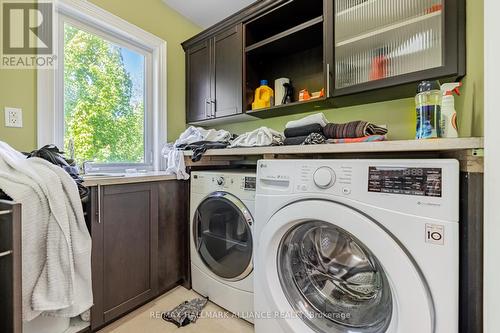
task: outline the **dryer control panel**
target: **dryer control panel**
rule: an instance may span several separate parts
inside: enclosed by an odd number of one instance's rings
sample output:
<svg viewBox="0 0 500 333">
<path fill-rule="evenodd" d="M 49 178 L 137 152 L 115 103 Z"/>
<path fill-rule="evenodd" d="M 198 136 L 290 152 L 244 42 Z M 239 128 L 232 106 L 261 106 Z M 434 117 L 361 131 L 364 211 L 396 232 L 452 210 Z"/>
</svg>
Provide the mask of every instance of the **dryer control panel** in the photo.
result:
<svg viewBox="0 0 500 333">
<path fill-rule="evenodd" d="M 255 196 L 256 182 L 256 177 L 255 173 L 239 171 L 203 171 L 198 172 L 192 172 L 191 177 L 191 192 L 207 195 L 216 191 L 223 191 L 235 194 L 242 199 L 253 200 Z"/>
</svg>

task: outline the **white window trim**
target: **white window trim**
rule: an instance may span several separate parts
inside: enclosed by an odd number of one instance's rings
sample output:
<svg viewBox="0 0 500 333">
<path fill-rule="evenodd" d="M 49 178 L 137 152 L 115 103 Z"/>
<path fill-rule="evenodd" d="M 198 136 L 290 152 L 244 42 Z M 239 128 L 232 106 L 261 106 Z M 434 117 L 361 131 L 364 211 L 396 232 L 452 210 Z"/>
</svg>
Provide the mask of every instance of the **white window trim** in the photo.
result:
<svg viewBox="0 0 500 333">
<path fill-rule="evenodd" d="M 152 51 L 152 69 L 153 74 L 151 92 L 152 90 L 152 113 L 153 131 L 152 135 L 153 159 L 153 170 L 160 170 L 161 148 L 166 141 L 167 117 L 167 46 L 166 41 L 86 1 L 78 0 L 57 0 L 56 5 L 56 21 L 60 14 L 86 23 L 96 28 L 118 36 Z M 63 69 L 59 67 L 53 70 L 41 69 L 37 71 L 37 147 L 52 143 L 63 147 L 63 132 L 62 123 L 58 118 L 62 108 L 62 98 L 57 97 L 55 92 L 60 91 L 56 85 L 61 84 L 62 80 L 55 79 L 63 73 Z"/>
</svg>

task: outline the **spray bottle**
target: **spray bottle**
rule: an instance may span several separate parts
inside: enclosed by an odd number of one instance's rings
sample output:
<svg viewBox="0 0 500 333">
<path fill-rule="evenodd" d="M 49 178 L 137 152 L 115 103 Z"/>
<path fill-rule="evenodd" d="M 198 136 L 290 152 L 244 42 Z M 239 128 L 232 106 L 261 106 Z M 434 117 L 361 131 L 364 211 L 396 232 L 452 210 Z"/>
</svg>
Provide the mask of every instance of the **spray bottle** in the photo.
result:
<svg viewBox="0 0 500 333">
<path fill-rule="evenodd" d="M 458 138 L 457 115 L 455 108 L 454 97 L 453 93 L 460 95 L 459 89 L 462 85 L 461 81 L 454 83 L 448 83 L 441 85 L 442 102 L 441 103 L 441 115 L 439 123 L 439 136 L 443 138 Z"/>
</svg>

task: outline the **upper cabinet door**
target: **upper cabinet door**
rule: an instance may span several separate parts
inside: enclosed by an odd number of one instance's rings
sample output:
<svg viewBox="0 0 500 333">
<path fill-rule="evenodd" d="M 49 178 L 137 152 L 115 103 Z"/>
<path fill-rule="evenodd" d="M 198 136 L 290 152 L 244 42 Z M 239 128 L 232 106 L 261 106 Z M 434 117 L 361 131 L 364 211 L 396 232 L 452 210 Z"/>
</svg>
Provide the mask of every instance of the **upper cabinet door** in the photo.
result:
<svg viewBox="0 0 500 333">
<path fill-rule="evenodd" d="M 214 65 L 212 85 L 213 84 L 212 102 L 215 112 L 216 118 L 242 113 L 243 103 L 242 95 L 243 85 L 242 73 L 243 71 L 243 48 L 242 25 L 240 24 L 215 36 L 213 42 Z"/>
<path fill-rule="evenodd" d="M 210 94 L 211 68 L 210 42 L 205 40 L 187 50 L 186 55 L 187 76 L 186 80 L 187 92 L 187 107 L 186 114 L 187 122 L 194 122 L 209 119 L 211 115 Z"/>
<path fill-rule="evenodd" d="M 463 22 L 463 0 L 340 0 L 334 2 L 334 21 L 335 95 L 338 96 L 410 83 L 431 78 L 455 78 L 465 75 L 464 63 Z"/>
</svg>

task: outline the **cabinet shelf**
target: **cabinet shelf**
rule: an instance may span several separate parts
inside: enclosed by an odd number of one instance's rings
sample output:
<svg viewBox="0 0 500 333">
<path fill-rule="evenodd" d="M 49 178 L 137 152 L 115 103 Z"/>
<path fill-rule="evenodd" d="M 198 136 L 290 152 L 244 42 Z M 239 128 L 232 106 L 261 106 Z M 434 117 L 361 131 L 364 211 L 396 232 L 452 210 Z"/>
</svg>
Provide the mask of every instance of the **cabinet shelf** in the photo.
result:
<svg viewBox="0 0 500 333">
<path fill-rule="evenodd" d="M 353 36 L 359 35 L 388 26 L 398 23 L 403 22 L 419 17 L 436 12 L 441 12 L 443 7 L 442 0 L 411 1 L 397 3 L 391 0 L 374 0 L 354 1 L 350 1 L 336 2 L 335 6 L 337 14 L 335 16 L 336 23 L 335 36 L 336 41 L 349 39 Z M 353 3 L 359 3 L 348 8 Z"/>
<path fill-rule="evenodd" d="M 244 51 L 248 53 L 265 46 L 269 44 L 277 42 L 284 39 L 284 38 L 291 37 L 298 39 L 302 36 L 292 36 L 304 31 L 308 33 L 307 29 L 312 27 L 318 24 L 323 22 L 323 16 L 319 16 L 306 22 L 275 35 L 246 47 Z M 294 42 L 300 44 L 300 41 L 296 41 Z"/>
<path fill-rule="evenodd" d="M 245 114 L 255 117 L 263 119 L 296 114 L 310 112 L 314 112 L 325 109 L 331 108 L 332 106 L 329 99 L 323 97 L 309 100 L 296 102 L 280 105 L 274 106 L 267 108 L 252 110 L 248 110 Z"/>
<path fill-rule="evenodd" d="M 382 28 L 377 29 L 349 38 L 338 42 L 334 45 L 338 48 L 346 46 L 372 38 L 381 35 L 394 32 L 402 28 L 409 27 L 418 23 L 440 17 L 441 15 L 441 11 L 437 11 L 432 13 L 420 16 L 401 22 L 386 26 Z"/>
</svg>

